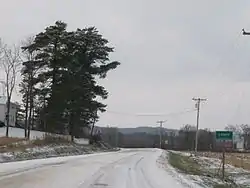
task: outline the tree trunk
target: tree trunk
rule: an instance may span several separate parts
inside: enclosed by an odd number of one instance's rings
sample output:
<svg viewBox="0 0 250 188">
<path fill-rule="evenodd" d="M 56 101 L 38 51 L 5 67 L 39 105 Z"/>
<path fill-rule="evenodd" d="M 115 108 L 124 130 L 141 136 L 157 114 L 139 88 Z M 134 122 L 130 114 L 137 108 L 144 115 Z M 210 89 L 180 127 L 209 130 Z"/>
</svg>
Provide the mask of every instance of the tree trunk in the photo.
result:
<svg viewBox="0 0 250 188">
<path fill-rule="evenodd" d="M 32 116 L 31 127 L 32 131 L 34 128 L 35 116 L 34 118 L 35 112 L 34 106 L 32 110 Z"/>
<path fill-rule="evenodd" d="M 47 95 L 43 94 L 43 108 L 40 112 L 41 116 L 40 114 L 40 121 L 41 121 L 43 125 L 43 129 L 45 132 L 49 132 L 47 131 L 46 116 L 46 108 L 45 110 L 46 106 L 46 96 Z"/>
<path fill-rule="evenodd" d="M 31 127 L 32 115 L 32 111 L 31 106 L 29 110 L 29 114 L 28 127 L 28 135 L 27 133 L 28 139 L 30 139 L 30 133 Z"/>
<path fill-rule="evenodd" d="M 7 99 L 7 105 L 6 120 L 6 137 L 10 136 L 9 135 L 9 120 L 10 106 L 10 96 L 8 96 Z"/>
<path fill-rule="evenodd" d="M 95 125 L 97 117 L 94 117 L 93 123 L 91 127 L 90 137 L 92 138 Z M 97 116 L 97 111 L 96 109 L 95 115 Z"/>
<path fill-rule="evenodd" d="M 30 139 L 30 132 L 32 120 L 32 116 L 33 104 L 33 88 L 32 90 L 33 86 L 33 81 L 32 72 L 30 75 L 29 90 L 29 104 L 30 102 L 29 107 L 29 114 L 28 129 L 28 139 Z"/>
<path fill-rule="evenodd" d="M 24 127 L 25 131 L 25 138 L 27 138 L 27 131 L 28 117 L 28 111 L 29 99 L 28 101 L 29 98 L 28 97 L 29 93 L 27 89 L 26 93 L 26 97 L 25 108 L 25 123 Z"/>
<path fill-rule="evenodd" d="M 71 140 L 73 143 L 74 139 L 74 116 L 73 112 L 71 112 L 69 122 L 69 133 L 71 137 Z"/>
<path fill-rule="evenodd" d="M 32 95 L 30 95 L 30 101 L 29 110 L 29 114 L 28 129 L 28 139 L 30 139 L 30 133 L 32 120 L 32 116 L 33 102 Z"/>
</svg>

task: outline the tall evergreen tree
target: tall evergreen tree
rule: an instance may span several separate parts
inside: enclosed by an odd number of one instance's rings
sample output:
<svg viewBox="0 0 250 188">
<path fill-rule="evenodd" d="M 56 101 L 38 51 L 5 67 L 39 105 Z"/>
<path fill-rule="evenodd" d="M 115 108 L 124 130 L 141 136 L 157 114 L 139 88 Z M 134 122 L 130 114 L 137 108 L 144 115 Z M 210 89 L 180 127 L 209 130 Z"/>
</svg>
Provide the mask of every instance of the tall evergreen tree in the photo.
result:
<svg viewBox="0 0 250 188">
<path fill-rule="evenodd" d="M 39 66 L 42 71 L 39 73 L 38 78 L 39 81 L 44 87 L 46 84 L 47 88 L 39 88 L 42 90 L 46 90 L 46 96 L 48 96 L 48 104 L 44 110 L 48 131 L 52 131 L 56 132 L 58 131 L 62 133 L 61 129 L 56 126 L 61 126 L 61 116 L 63 112 L 63 108 L 62 106 L 63 102 L 63 98 L 61 96 L 62 92 L 59 87 L 61 78 L 62 77 L 61 72 L 63 67 L 62 50 L 64 42 L 65 37 L 67 33 L 66 30 L 66 24 L 62 22 L 57 21 L 54 26 L 47 27 L 44 32 L 42 32 L 36 35 L 33 43 L 27 46 L 24 46 L 23 49 L 27 51 L 36 53 L 36 58 L 35 56 L 36 61 L 34 65 Z"/>
<path fill-rule="evenodd" d="M 41 105 L 38 115 L 42 120 L 47 130 L 60 133 L 70 133 L 73 139 L 74 135 L 84 127 L 90 126 L 98 117 L 97 114 L 98 111 L 104 112 L 106 105 L 97 100 L 98 96 L 105 100 L 108 96 L 108 93 L 103 86 L 97 85 L 96 78 L 104 79 L 109 71 L 116 68 L 121 63 L 117 62 L 110 62 L 109 55 L 114 50 L 108 44 L 108 40 L 104 39 L 94 27 L 79 29 L 70 32 L 66 30 L 67 24 L 57 21 L 54 25 L 46 28 L 44 32 L 39 33 L 35 38 L 33 43 L 23 47 L 23 51 L 34 52 L 36 53 L 35 61 L 25 63 L 35 67 L 39 67 L 39 73 L 35 83 L 38 97 Z"/>
<path fill-rule="evenodd" d="M 34 101 L 36 97 L 36 90 L 35 86 L 39 80 L 38 80 L 37 76 L 40 68 L 40 64 L 36 61 L 36 51 L 27 50 L 23 50 L 23 68 L 21 72 L 23 79 L 20 85 L 21 90 L 20 91 L 23 95 L 23 102 L 25 109 L 25 126 L 24 124 L 25 132 L 25 137 L 29 138 L 30 136 L 30 131 L 33 121 L 33 112 L 35 107 L 34 102 Z M 34 37 L 29 37 L 25 42 L 24 40 L 24 45 L 32 45 L 34 41 Z"/>
<path fill-rule="evenodd" d="M 104 87 L 97 85 L 95 80 L 97 75 L 101 78 L 105 78 L 108 71 L 115 68 L 119 65 L 119 62 L 109 62 L 109 53 L 113 52 L 113 48 L 107 47 L 108 41 L 101 36 L 95 28 L 91 27 L 92 28 L 79 29 L 75 32 L 69 33 L 68 38 L 69 36 L 66 50 L 67 50 L 66 56 L 69 58 L 67 71 L 66 78 L 66 84 L 68 88 L 71 93 L 67 95 L 68 99 L 69 115 L 70 124 L 69 122 L 70 133 L 74 134 L 76 125 L 81 126 L 89 126 L 97 117 L 96 112 L 99 111 L 104 112 L 106 106 L 95 99 L 99 96 L 104 99 L 107 99 L 108 93 Z M 72 83 L 76 83 L 73 86 Z"/>
</svg>

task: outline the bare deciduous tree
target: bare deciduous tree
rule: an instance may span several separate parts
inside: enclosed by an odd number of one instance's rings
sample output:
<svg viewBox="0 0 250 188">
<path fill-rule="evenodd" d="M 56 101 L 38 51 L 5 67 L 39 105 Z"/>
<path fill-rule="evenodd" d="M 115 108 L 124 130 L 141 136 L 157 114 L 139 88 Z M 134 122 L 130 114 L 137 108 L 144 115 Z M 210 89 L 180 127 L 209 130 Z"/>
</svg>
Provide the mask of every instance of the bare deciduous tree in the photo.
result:
<svg viewBox="0 0 250 188">
<path fill-rule="evenodd" d="M 248 124 L 241 124 L 237 125 L 227 125 L 225 128 L 226 130 L 235 132 L 236 133 L 240 135 L 242 139 L 243 138 L 244 140 L 244 147 L 245 149 L 249 149 L 250 137 L 250 125 Z"/>
<path fill-rule="evenodd" d="M 18 74 L 20 70 L 19 69 L 21 64 L 20 57 L 20 47 L 14 45 L 11 47 L 5 44 L 1 43 L 1 54 L 0 65 L 3 70 L 5 74 L 5 85 L 7 96 L 7 102 L 6 121 L 6 137 L 10 136 L 9 135 L 9 126 L 10 116 L 9 118 L 10 112 L 11 100 L 14 88 L 15 88 L 16 84 L 16 79 Z"/>
<path fill-rule="evenodd" d="M 237 133 L 241 133 L 242 132 L 241 127 L 240 125 L 232 125 L 230 124 L 226 126 L 225 129 L 225 130 L 230 131 Z"/>
<path fill-rule="evenodd" d="M 34 89 L 35 82 L 34 80 L 37 73 L 39 69 L 35 66 L 35 56 L 36 56 L 35 52 L 34 52 L 27 50 L 23 50 L 22 56 L 23 60 L 23 65 L 24 65 L 22 73 L 23 78 L 23 83 L 24 95 L 26 96 L 25 107 L 25 137 L 30 138 L 30 130 L 32 126 L 33 122 L 33 118 L 34 112 L 33 114 L 34 108 L 34 97 L 35 97 L 34 93 L 35 87 Z M 28 37 L 25 41 L 24 40 L 22 46 L 29 46 L 33 43 L 34 39 L 33 35 L 32 37 Z"/>
<path fill-rule="evenodd" d="M 250 125 L 246 124 L 241 124 L 240 127 L 241 127 L 244 139 L 244 147 L 245 149 L 249 149 L 250 137 Z"/>
</svg>

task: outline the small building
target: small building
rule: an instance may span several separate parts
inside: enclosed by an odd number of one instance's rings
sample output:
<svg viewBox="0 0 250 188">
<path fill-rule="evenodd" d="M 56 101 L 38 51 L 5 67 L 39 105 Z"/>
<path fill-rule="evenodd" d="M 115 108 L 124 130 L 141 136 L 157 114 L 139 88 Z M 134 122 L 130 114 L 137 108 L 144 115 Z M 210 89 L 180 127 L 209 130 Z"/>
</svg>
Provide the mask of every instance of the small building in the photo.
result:
<svg viewBox="0 0 250 188">
<path fill-rule="evenodd" d="M 244 136 L 243 138 L 242 134 L 236 133 L 233 134 L 233 139 L 234 145 L 236 150 L 243 151 L 244 149 Z"/>
<path fill-rule="evenodd" d="M 7 97 L 3 96 L 0 96 L 0 121 L 4 122 L 6 126 L 6 122 L 7 106 Z M 9 121 L 9 125 L 14 127 L 16 124 L 16 118 L 17 108 L 17 104 L 11 102 L 10 106 Z"/>
</svg>

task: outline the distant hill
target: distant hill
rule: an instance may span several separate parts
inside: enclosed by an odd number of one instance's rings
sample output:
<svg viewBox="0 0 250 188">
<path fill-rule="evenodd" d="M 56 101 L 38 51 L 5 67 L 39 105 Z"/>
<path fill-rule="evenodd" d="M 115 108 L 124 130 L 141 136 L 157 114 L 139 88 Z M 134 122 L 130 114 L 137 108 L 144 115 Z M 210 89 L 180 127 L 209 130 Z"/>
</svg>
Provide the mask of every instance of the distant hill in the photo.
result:
<svg viewBox="0 0 250 188">
<path fill-rule="evenodd" d="M 141 133 L 145 133 L 154 135 L 158 135 L 159 133 L 160 127 L 137 127 L 135 128 L 118 128 L 118 131 L 123 134 L 128 134 Z M 165 132 L 169 133 L 171 132 L 175 132 L 176 135 L 178 132 L 178 130 L 172 129 L 162 128 L 162 131 Z M 101 130 L 102 131 L 106 131 L 104 130 L 109 128 L 107 127 L 99 127 L 97 128 Z"/>
<path fill-rule="evenodd" d="M 124 134 L 142 133 L 152 134 L 154 135 L 158 135 L 160 130 L 160 127 L 137 127 L 135 128 L 119 128 L 119 132 L 123 133 Z M 162 131 L 165 132 L 176 132 L 177 130 L 170 129 L 164 128 L 162 128 Z"/>
</svg>

